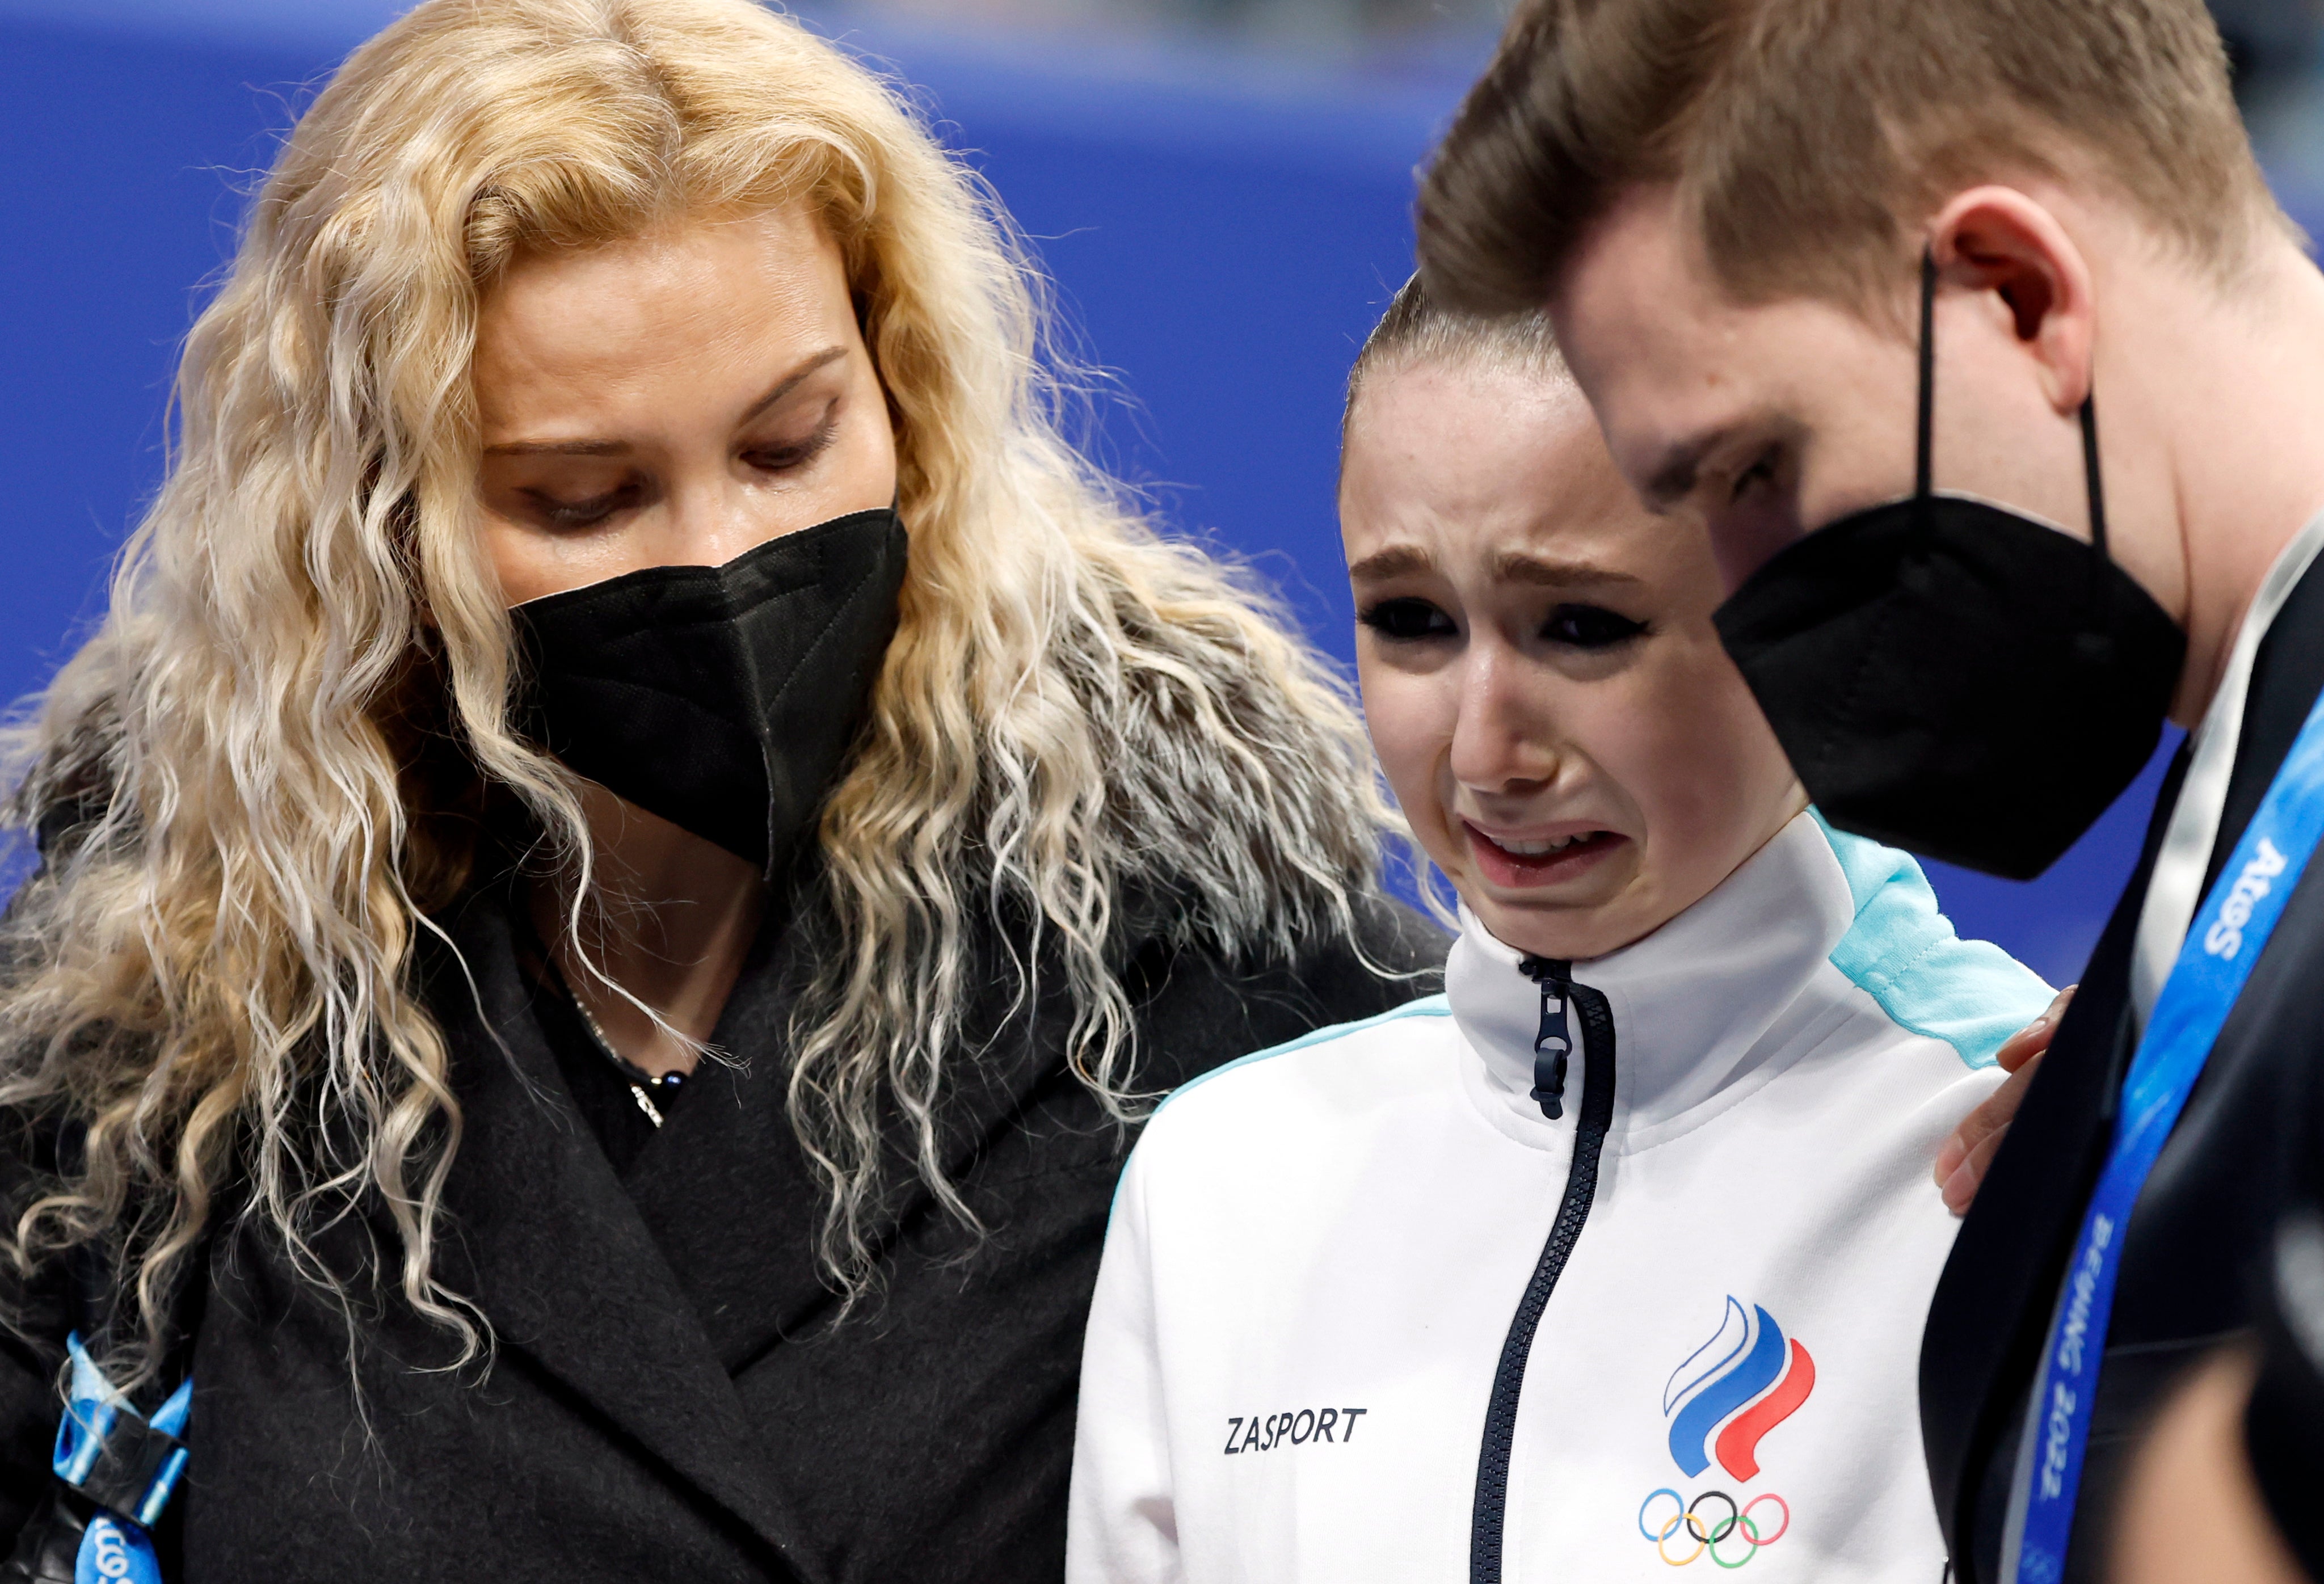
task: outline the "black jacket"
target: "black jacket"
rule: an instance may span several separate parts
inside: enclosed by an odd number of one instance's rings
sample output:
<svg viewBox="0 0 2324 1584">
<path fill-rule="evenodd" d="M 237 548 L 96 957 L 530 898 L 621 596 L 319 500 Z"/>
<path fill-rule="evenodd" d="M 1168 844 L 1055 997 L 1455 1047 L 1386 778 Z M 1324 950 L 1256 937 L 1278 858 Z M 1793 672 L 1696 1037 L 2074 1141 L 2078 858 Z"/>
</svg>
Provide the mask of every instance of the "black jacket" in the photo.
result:
<svg viewBox="0 0 2324 1584">
<path fill-rule="evenodd" d="M 2230 1017 L 2129 1221 L 2094 1414 L 2068 1571 L 2082 1580 L 2102 1577 L 2103 1546 L 2129 1450 L 2166 1388 L 2209 1347 L 2252 1324 L 2273 1227 L 2310 1176 L 2302 1162 L 2324 1055 L 2324 864 L 2306 873 Z M 2183 751 L 2162 792 L 2137 872 L 2098 945 L 2079 993 L 1961 1230 L 1933 1300 L 1923 1346 L 1921 1384 L 1924 1438 L 1938 1508 L 1961 1584 L 1996 1584 L 2019 1432 L 2070 1250 L 2109 1145 L 2116 1105 L 2130 1058 L 2129 967 L 2141 904 L 2186 764 Z M 2206 889 L 2241 837 L 2324 686 L 2324 566 L 2309 572 L 2278 615 L 2258 653 L 2244 725 Z"/>
<path fill-rule="evenodd" d="M 900 1158 L 878 1296 L 839 1327 L 810 1257 L 823 1202 L 785 1116 L 782 1028 L 798 932 L 762 944 L 723 1018 L 716 1042 L 751 1061 L 746 1076 L 706 1068 L 623 1180 L 578 1115 L 531 1008 L 505 897 L 487 890 L 447 922 L 476 980 L 475 998 L 447 953 L 433 954 L 429 993 L 448 1038 L 466 1128 L 446 1191 L 445 1270 L 491 1321 L 498 1345 L 491 1368 L 445 1372 L 451 1345 L 396 1298 L 359 1293 L 351 1389 L 349 1325 L 266 1237 L 228 1234 L 214 1248 L 196 1335 L 190 1469 L 161 1539 L 175 1579 L 324 1581 L 668 1579 L 1046 1580 L 1059 1578 L 1080 1336 L 1125 1142 L 1063 1063 L 1065 1006 L 1055 988 L 979 1053 L 955 1051 L 948 1164 L 991 1235 L 980 1244 L 936 1213 Z M 1342 944 L 1244 972 L 1152 944 L 1131 959 L 1143 1086 L 1166 1088 L 1232 1056 L 1429 992 L 1433 981 L 1376 978 Z M 41 1487 L 58 1412 L 51 1350 L 0 1345 L 0 1532 L 13 1531 Z M 1368 949 L 1401 967 L 1441 961 L 1442 942 L 1410 913 L 1383 902 L 1369 916 Z M 323 1239 L 335 1267 L 359 1270 L 363 1239 L 391 1237 L 376 1217 Z"/>
</svg>

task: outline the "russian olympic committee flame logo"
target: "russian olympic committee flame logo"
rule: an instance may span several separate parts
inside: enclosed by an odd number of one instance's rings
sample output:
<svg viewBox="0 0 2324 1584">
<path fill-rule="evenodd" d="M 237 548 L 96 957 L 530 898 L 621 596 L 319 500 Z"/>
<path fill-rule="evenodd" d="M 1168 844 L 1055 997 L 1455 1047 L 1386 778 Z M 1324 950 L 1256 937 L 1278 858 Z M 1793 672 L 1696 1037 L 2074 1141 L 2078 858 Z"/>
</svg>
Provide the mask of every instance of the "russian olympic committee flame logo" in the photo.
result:
<svg viewBox="0 0 2324 1584">
<path fill-rule="evenodd" d="M 1690 1480 L 1702 1477 L 1714 1460 L 1731 1479 L 1745 1484 L 1759 1476 L 1757 1451 L 1762 1438 L 1803 1405 L 1815 1386 L 1815 1364 L 1801 1342 L 1788 1339 L 1764 1307 L 1746 1307 L 1729 1294 L 1719 1331 L 1674 1370 L 1663 1394 L 1662 1411 L 1669 1424 L 1667 1442 L 1673 1460 Z M 1741 1503 L 1725 1491 L 1711 1488 L 1689 1499 L 1667 1487 L 1652 1492 L 1639 1508 L 1638 1528 L 1669 1566 L 1686 1566 L 1707 1553 L 1721 1568 L 1741 1567 L 1787 1533 L 1792 1515 L 1783 1497 L 1767 1491 Z"/>
</svg>

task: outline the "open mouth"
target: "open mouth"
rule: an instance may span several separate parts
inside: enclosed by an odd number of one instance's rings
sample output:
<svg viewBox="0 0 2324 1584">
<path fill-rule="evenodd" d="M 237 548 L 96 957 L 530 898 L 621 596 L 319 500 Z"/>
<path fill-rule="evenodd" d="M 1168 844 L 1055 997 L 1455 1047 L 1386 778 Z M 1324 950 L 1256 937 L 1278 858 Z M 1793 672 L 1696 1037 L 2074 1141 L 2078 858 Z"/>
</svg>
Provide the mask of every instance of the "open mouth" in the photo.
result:
<svg viewBox="0 0 2324 1584">
<path fill-rule="evenodd" d="M 1495 885 L 1518 887 L 1543 886 L 1572 879 L 1592 868 L 1628 839 L 1615 832 L 1591 831 L 1534 839 L 1493 836 L 1463 821 L 1471 849 L 1486 879 Z"/>
</svg>

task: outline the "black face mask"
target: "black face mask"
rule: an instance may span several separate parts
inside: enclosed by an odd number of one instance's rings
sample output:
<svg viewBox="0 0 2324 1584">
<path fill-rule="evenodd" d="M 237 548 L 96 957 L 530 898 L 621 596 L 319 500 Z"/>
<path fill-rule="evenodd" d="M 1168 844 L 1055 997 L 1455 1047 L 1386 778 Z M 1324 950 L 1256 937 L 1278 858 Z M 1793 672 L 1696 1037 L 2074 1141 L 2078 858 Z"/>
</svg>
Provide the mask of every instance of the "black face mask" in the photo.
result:
<svg viewBox="0 0 2324 1584">
<path fill-rule="evenodd" d="M 896 627 L 908 540 L 895 511 L 857 512 L 766 543 L 720 566 L 657 566 L 514 607 L 528 685 L 519 720 L 537 742 L 581 776 L 771 872 L 788 856 L 839 772 Z"/>
<path fill-rule="evenodd" d="M 2185 636 L 2150 595 L 2107 556 L 2094 402 L 2081 410 L 2092 541 L 2087 543 L 2001 506 L 1934 494 L 1932 483 L 1934 258 L 1924 262 L 1915 496 L 1848 516 L 1786 548 L 1753 576 L 1716 614 L 1719 631 L 1812 797 L 1834 825 L 1959 865 L 2016 879 L 2034 879 L 2066 852 L 2138 775 L 2153 751 L 2185 658 Z"/>
</svg>

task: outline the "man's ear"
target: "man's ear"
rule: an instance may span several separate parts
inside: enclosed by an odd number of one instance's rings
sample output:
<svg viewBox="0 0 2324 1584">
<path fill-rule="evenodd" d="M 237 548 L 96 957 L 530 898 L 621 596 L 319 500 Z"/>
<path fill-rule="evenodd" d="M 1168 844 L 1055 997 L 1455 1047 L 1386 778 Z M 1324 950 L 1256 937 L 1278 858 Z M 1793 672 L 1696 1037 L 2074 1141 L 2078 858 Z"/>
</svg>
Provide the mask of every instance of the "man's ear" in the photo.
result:
<svg viewBox="0 0 2324 1584">
<path fill-rule="evenodd" d="M 2093 284 L 2088 260 L 2052 210 L 2016 189 L 1994 185 L 1966 190 L 1950 201 L 1933 221 L 1931 241 L 1946 285 L 1994 295 L 2010 317 L 2020 342 L 2040 367 L 2049 399 L 2061 416 L 2077 411 L 2092 391 L 2096 314 Z"/>
</svg>

